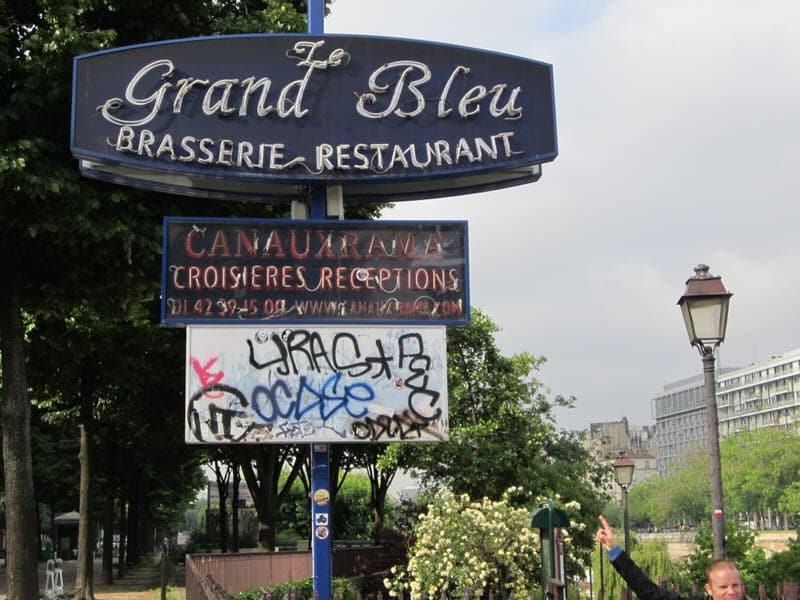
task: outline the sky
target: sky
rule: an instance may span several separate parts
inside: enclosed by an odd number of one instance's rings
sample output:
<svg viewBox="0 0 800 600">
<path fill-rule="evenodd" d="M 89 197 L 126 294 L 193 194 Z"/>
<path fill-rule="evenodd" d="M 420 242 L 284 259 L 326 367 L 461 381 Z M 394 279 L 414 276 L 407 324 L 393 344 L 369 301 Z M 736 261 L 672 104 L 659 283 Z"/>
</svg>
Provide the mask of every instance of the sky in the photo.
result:
<svg viewBox="0 0 800 600">
<path fill-rule="evenodd" d="M 657 1 L 477 0 L 335 0 L 325 21 L 325 33 L 371 34 L 444 42 L 507 53 L 553 64 L 560 157 L 544 166 L 540 182 L 488 193 L 403 203 L 382 215 L 388 219 L 465 219 L 469 222 L 471 303 L 488 313 L 502 329 L 497 339 L 504 353 L 528 352 L 548 358 L 537 376 L 554 394 L 576 397 L 575 409 L 557 412 L 559 426 L 579 430 L 591 423 L 627 417 L 633 425 L 652 424 L 651 401 L 668 382 L 701 373 L 700 357 L 690 344 L 676 303 L 695 264 L 707 263 L 732 293 L 727 339 L 720 350 L 719 366 L 744 366 L 800 346 L 800 321 L 798 317 L 800 242 L 800 1 L 666 0 Z"/>
</svg>

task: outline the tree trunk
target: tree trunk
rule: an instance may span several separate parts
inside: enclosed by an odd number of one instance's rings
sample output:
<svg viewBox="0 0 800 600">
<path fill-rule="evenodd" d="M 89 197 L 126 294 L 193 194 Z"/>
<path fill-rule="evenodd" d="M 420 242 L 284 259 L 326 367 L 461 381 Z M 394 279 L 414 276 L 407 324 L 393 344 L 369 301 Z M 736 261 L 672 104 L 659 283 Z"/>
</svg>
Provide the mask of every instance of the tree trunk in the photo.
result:
<svg viewBox="0 0 800 600">
<path fill-rule="evenodd" d="M 146 487 L 146 477 L 145 482 L 140 486 L 139 497 L 139 519 L 138 538 L 139 558 L 146 554 L 152 553 L 154 549 L 154 529 L 151 516 L 151 509 L 145 493 Z"/>
<path fill-rule="evenodd" d="M 380 533 L 384 526 L 385 514 L 385 493 L 383 497 L 376 502 L 373 507 L 373 525 L 374 529 L 373 536 L 376 541 L 379 539 Z"/>
<path fill-rule="evenodd" d="M 80 452 L 79 456 L 80 468 L 79 508 L 78 557 L 75 600 L 94 600 L 93 583 L 94 539 L 94 525 L 92 501 L 93 497 L 93 466 L 92 437 L 93 433 L 92 412 L 92 389 L 85 375 L 81 382 L 81 401 Z"/>
<path fill-rule="evenodd" d="M 124 493 L 120 493 L 119 533 L 118 562 L 117 576 L 119 579 L 123 578 L 125 574 L 126 556 L 127 532 L 126 498 Z"/>
<path fill-rule="evenodd" d="M 102 571 L 103 583 L 107 585 L 113 584 L 113 543 L 115 508 L 115 479 L 114 474 L 117 470 L 116 457 L 115 429 L 112 425 L 106 430 L 107 436 L 106 446 L 107 450 L 106 466 L 107 480 L 103 521 L 103 554 Z"/>
<path fill-rule="evenodd" d="M 43 557 L 42 554 L 42 550 L 43 550 L 41 541 L 42 539 L 41 518 L 39 502 L 38 501 L 35 503 L 36 525 L 36 537 L 37 557 L 38 561 L 42 561 Z"/>
<path fill-rule="evenodd" d="M 214 459 L 214 467 L 219 501 L 217 526 L 219 531 L 219 538 L 220 550 L 223 554 L 228 552 L 227 505 L 227 500 L 229 493 L 228 485 L 230 481 L 231 471 L 230 466 L 220 460 Z"/>
<path fill-rule="evenodd" d="M 103 556 L 102 561 L 103 583 L 107 585 L 113 584 L 113 553 L 114 515 L 115 498 L 110 485 L 106 493 L 103 523 Z"/>
<path fill-rule="evenodd" d="M 138 541 L 139 542 L 137 533 L 139 525 L 139 497 L 140 475 L 138 473 L 134 476 L 134 480 L 129 493 L 129 508 L 127 518 L 127 560 L 126 564 L 135 564 L 140 558 Z"/>
<path fill-rule="evenodd" d="M 7 564 L 6 568 L 7 600 L 28 600 L 39 597 L 37 565 L 36 521 L 31 450 L 30 415 L 25 368 L 24 347 L 24 331 L 16 283 L 12 273 L 3 273 L 3 283 L 0 287 L 0 353 L 2 361 L 2 440 L 5 494 Z M 3 255 L 0 259 L 5 267 L 14 264 Z"/>
<path fill-rule="evenodd" d="M 239 489 L 241 478 L 238 463 L 234 460 L 232 463 L 233 474 L 232 507 L 232 540 L 231 548 L 232 552 L 237 553 L 239 552 Z"/>
<path fill-rule="evenodd" d="M 56 507 L 55 506 L 55 499 L 51 495 L 50 502 L 50 513 L 49 534 L 52 545 L 52 554 L 51 558 L 56 559 L 58 556 L 58 541 L 56 533 L 55 514 Z"/>
<path fill-rule="evenodd" d="M 397 472 L 397 468 L 393 469 L 382 470 L 378 468 L 376 462 L 367 465 L 367 472 L 370 483 L 370 490 L 373 518 L 373 535 L 376 542 L 384 525 L 385 515 L 385 503 L 388 490 Z"/>
</svg>

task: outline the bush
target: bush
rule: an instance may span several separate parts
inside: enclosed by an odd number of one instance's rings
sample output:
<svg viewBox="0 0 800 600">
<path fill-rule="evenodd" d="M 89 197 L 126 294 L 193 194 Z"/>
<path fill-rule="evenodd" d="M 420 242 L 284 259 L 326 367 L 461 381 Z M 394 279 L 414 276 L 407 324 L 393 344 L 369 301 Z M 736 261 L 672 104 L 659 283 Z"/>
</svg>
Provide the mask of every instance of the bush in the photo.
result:
<svg viewBox="0 0 800 600">
<path fill-rule="evenodd" d="M 276 600 L 282 600 L 290 590 L 296 590 L 296 600 L 313 600 L 314 596 L 313 591 L 313 583 L 311 577 L 298 580 L 290 581 L 272 586 L 251 588 L 235 596 L 235 600 L 260 600 L 262 592 L 262 590 L 270 590 Z M 356 600 L 356 591 L 352 584 L 347 580 L 342 578 L 335 578 L 332 582 L 332 595 L 335 600 Z"/>
<path fill-rule="evenodd" d="M 776 585 L 785 581 L 797 582 L 800 581 L 800 531 L 798 531 L 798 537 L 790 540 L 787 549 L 783 551 L 774 553 L 765 561 L 761 575 L 761 582 L 766 584 L 768 590 L 774 590 Z"/>
<path fill-rule="evenodd" d="M 347 477 L 337 495 L 333 511 L 333 526 L 334 540 L 369 540 L 375 537 L 369 478 L 365 475 L 351 472 Z M 311 529 L 309 496 L 300 482 L 296 481 L 292 487 L 287 499 L 281 506 L 279 514 L 279 536 L 284 543 L 292 543 L 298 539 L 308 539 Z M 388 498 L 385 507 L 385 520 L 387 525 L 393 521 L 395 504 Z"/>
<path fill-rule="evenodd" d="M 442 593 L 459 599 L 468 588 L 479 597 L 490 591 L 502 598 L 513 595 L 529 597 L 531 583 L 537 581 L 538 537 L 529 526 L 530 518 L 528 509 L 511 507 L 507 492 L 499 502 L 486 499 L 472 502 L 467 495 L 457 496 L 445 495 L 432 503 L 415 528 L 416 541 L 410 551 L 410 558 L 406 568 L 393 567 L 391 571 L 396 576 L 383 582 L 392 597 L 402 597 L 408 592 L 413 600 L 420 599 L 424 593 L 432 597 Z"/>
<path fill-rule="evenodd" d="M 725 549 L 726 557 L 736 563 L 739 570 L 748 595 L 755 598 L 758 592 L 757 585 L 762 580 L 766 561 L 764 550 L 755 545 L 755 534 L 750 528 L 734 519 L 725 519 Z M 713 557 L 713 537 L 710 525 L 707 520 L 699 525 L 696 535 L 694 551 L 686 558 L 683 568 L 684 581 L 689 586 L 694 583 L 701 587 L 706 581 L 705 572 Z"/>
<path fill-rule="evenodd" d="M 371 500 L 370 482 L 367 476 L 357 473 L 350 473 L 337 495 L 333 515 L 334 532 L 336 539 L 351 540 L 356 539 L 365 540 L 374 539 L 374 527 Z"/>
</svg>

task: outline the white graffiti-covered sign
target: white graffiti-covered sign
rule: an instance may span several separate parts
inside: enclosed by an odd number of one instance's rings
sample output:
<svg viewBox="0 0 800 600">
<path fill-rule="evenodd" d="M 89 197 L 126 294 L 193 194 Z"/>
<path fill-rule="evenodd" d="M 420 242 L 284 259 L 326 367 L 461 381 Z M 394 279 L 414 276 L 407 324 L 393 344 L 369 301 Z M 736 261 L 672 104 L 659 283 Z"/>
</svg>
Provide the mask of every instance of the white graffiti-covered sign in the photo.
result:
<svg viewBox="0 0 800 600">
<path fill-rule="evenodd" d="M 447 375 L 445 327 L 286 327 L 220 327 L 198 326 L 187 328 L 186 397 L 186 443 L 252 443 L 442 441 L 447 439 Z"/>
</svg>

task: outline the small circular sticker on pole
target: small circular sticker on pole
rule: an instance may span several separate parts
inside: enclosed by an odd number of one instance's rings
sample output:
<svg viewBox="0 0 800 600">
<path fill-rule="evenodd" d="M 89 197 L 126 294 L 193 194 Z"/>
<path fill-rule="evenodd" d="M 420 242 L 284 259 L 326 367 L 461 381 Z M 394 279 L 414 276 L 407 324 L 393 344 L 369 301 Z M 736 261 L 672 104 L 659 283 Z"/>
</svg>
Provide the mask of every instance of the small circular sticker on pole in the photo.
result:
<svg viewBox="0 0 800 600">
<path fill-rule="evenodd" d="M 323 488 L 318 490 L 314 492 L 313 498 L 315 503 L 322 506 L 329 504 L 330 500 L 330 495 L 328 490 Z"/>
<path fill-rule="evenodd" d="M 328 538 L 329 534 L 329 528 L 325 526 L 318 526 L 315 531 L 315 535 L 317 539 L 323 540 Z"/>
</svg>

